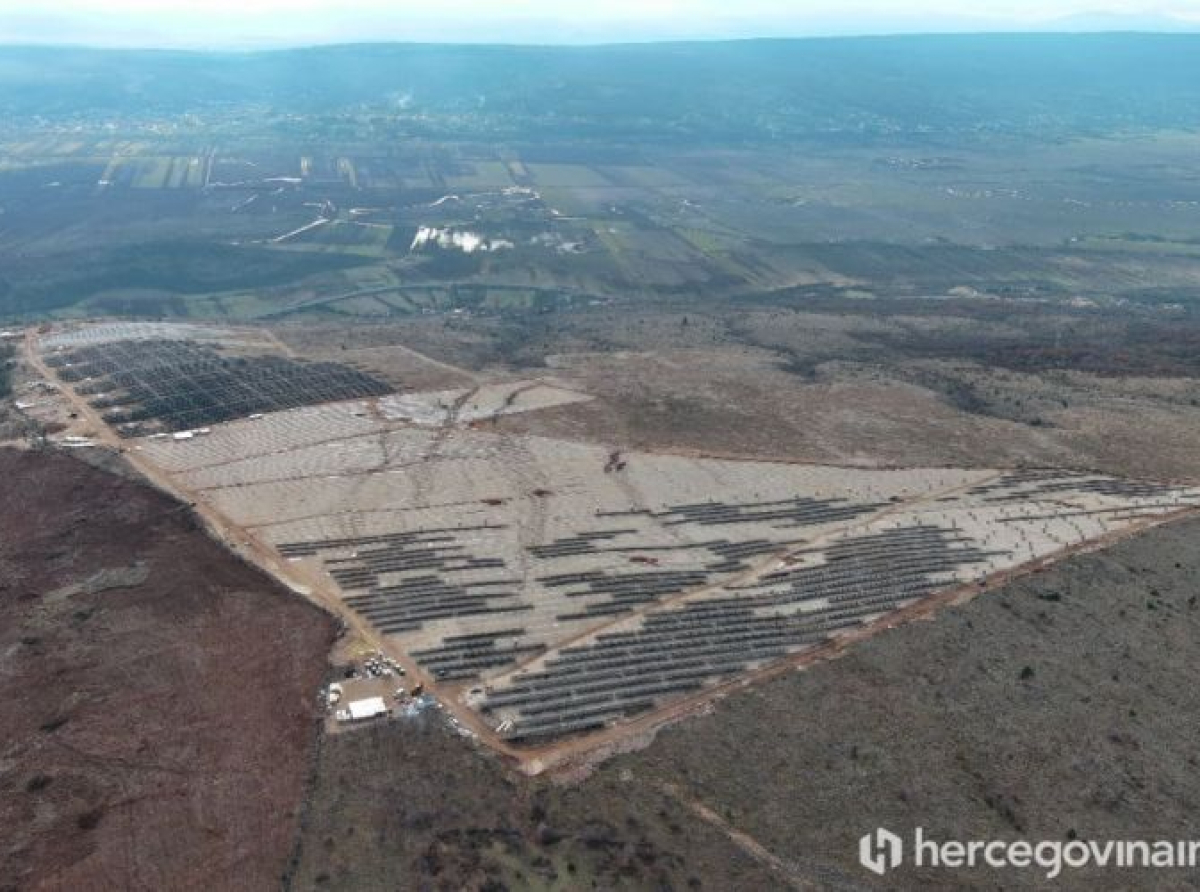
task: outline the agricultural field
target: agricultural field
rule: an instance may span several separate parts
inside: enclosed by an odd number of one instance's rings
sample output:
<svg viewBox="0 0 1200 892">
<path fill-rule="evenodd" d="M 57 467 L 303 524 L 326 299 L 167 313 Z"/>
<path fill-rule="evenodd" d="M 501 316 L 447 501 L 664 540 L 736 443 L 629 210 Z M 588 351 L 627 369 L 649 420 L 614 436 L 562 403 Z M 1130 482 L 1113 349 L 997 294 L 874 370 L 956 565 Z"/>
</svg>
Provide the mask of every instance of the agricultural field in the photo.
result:
<svg viewBox="0 0 1200 892">
<path fill-rule="evenodd" d="M 427 303 L 356 298 L 382 277 L 408 290 L 529 286 L 548 296 L 543 302 L 486 302 L 476 310 L 504 314 L 570 309 L 573 297 L 646 305 L 690 293 L 711 300 L 758 298 L 803 285 L 846 289 L 881 298 L 952 296 L 965 288 L 988 295 L 1115 304 L 1136 298 L 1150 280 L 1189 301 L 1200 285 L 1200 254 L 1190 246 L 1200 222 L 1200 186 L 1181 172 L 1196 149 L 1195 136 L 1170 132 L 1113 142 L 1097 138 L 1074 142 L 1069 151 L 1055 144 L 1031 145 L 1012 157 L 971 145 L 936 155 L 908 148 L 784 151 L 770 148 L 644 147 L 620 157 L 568 145 L 486 151 L 479 143 L 432 142 L 403 152 L 383 153 L 368 142 L 322 152 L 275 147 L 270 139 L 220 141 L 140 132 L 127 140 L 72 134 L 0 143 L 0 183 L 7 213 L 0 220 L 0 253 L 10 257 L 0 295 L 0 313 L 120 314 L 245 320 L 285 313 L 371 317 L 420 314 Z M 75 266 L 28 260 L 65 251 L 92 253 L 100 275 L 74 276 Z M 219 270 L 202 263 L 205 257 L 221 257 Z"/>
</svg>

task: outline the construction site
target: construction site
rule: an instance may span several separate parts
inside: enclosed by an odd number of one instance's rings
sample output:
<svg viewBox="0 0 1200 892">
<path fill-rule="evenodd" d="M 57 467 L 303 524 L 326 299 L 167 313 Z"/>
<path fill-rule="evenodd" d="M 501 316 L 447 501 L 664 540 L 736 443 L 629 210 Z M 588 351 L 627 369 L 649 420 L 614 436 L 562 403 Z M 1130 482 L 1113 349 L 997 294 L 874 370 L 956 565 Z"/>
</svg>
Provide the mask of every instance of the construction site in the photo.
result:
<svg viewBox="0 0 1200 892">
<path fill-rule="evenodd" d="M 213 533 L 242 555 L 341 619 L 356 643 L 405 679 L 407 689 L 435 699 L 462 731 L 535 772 L 552 768 L 694 712 L 756 680 L 839 653 L 864 637 L 977 595 L 999 582 L 1197 510 L 1200 488 L 1187 482 L 1135 479 L 1051 468 L 855 467 L 622 449 L 592 441 L 510 432 L 501 418 L 587 404 L 595 397 L 569 376 L 476 377 L 418 390 L 353 364 L 296 358 L 268 329 L 161 323 L 74 323 L 27 333 L 24 361 L 39 403 L 29 408 L 64 446 L 88 444 L 118 450 L 148 479 L 193 507 Z"/>
</svg>

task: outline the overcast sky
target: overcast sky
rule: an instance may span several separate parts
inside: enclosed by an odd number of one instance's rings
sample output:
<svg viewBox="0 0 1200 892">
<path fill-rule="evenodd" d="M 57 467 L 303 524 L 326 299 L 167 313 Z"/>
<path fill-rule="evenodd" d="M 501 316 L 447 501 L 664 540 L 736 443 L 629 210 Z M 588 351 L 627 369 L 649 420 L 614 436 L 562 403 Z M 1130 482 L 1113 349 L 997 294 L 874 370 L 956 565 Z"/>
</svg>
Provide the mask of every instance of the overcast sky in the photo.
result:
<svg viewBox="0 0 1200 892">
<path fill-rule="evenodd" d="M 983 30 L 1107 29 L 1170 30 L 1200 27 L 1200 0 L 962 0 L 608 0 L 580 3 L 563 0 L 217 0 L 45 0 L 37 3 L 0 0 L 0 42 L 43 42 L 178 46 L 235 46 L 288 45 L 358 40 L 472 41 L 577 43 L 598 41 Z"/>
</svg>

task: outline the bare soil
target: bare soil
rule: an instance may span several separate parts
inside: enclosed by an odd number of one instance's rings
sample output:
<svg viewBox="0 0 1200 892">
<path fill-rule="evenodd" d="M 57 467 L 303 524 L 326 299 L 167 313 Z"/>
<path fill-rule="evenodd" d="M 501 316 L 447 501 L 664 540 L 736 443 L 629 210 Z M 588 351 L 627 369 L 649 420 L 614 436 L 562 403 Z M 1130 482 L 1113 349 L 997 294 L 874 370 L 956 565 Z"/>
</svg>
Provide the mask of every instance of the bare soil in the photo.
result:
<svg viewBox="0 0 1200 892">
<path fill-rule="evenodd" d="M 596 400 L 501 421 L 504 431 L 601 441 L 630 449 L 684 449 L 708 453 L 859 465 L 1062 466 L 1129 476 L 1200 477 L 1200 452 L 1191 447 L 1200 431 L 1200 366 L 1177 342 L 1191 344 L 1200 328 L 1196 319 L 1036 305 L 1020 301 L 822 301 L 799 297 L 777 303 L 626 306 L 520 319 L 461 318 L 348 328 L 337 337 L 355 343 L 404 345 L 460 369 L 525 374 L 548 367 Z M 330 343 L 332 332 L 297 325 L 285 336 L 309 344 Z M 1154 362 L 1158 342 L 1171 361 Z"/>
</svg>

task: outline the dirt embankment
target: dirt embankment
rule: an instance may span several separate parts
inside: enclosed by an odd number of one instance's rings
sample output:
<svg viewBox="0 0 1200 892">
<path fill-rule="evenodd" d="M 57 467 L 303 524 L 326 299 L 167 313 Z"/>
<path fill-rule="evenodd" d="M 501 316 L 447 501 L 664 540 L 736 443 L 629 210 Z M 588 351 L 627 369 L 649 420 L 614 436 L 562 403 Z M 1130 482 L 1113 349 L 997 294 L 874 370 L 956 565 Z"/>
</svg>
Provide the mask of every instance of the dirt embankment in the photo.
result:
<svg viewBox="0 0 1200 892">
<path fill-rule="evenodd" d="M 0 825 L 6 829 L 0 852 L 0 889 L 277 889 L 290 857 L 317 727 L 315 698 L 335 631 L 333 620 L 234 557 L 198 529 L 184 508 L 158 492 L 61 455 L 0 450 L 0 680 Z"/>
</svg>

